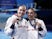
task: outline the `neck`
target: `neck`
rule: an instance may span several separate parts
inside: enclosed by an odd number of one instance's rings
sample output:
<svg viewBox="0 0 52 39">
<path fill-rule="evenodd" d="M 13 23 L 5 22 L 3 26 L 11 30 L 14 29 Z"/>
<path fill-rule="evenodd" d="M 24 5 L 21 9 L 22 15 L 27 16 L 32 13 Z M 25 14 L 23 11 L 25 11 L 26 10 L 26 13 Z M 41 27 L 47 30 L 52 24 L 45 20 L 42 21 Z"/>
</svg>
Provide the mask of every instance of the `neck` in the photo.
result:
<svg viewBox="0 0 52 39">
<path fill-rule="evenodd" d="M 28 20 L 30 20 L 30 21 L 35 19 L 36 18 L 32 18 Z"/>
<path fill-rule="evenodd" d="M 17 13 L 17 17 L 20 19 L 18 20 L 22 20 L 22 16 L 18 14 Z"/>
</svg>

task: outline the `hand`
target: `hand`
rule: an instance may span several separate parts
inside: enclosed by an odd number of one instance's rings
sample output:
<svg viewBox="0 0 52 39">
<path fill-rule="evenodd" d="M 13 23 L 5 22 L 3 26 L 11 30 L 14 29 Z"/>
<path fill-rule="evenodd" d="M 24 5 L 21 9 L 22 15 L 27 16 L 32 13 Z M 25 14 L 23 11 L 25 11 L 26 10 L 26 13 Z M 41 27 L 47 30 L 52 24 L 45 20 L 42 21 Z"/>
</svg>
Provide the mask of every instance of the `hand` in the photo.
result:
<svg viewBox="0 0 52 39">
<path fill-rule="evenodd" d="M 41 26 L 41 24 L 37 22 L 36 23 L 37 26 Z"/>
<path fill-rule="evenodd" d="M 36 23 L 37 28 L 40 28 L 41 24 L 37 22 Z"/>
<path fill-rule="evenodd" d="M 17 21 L 17 19 L 15 19 L 11 22 L 13 22 L 14 25 Z"/>
</svg>

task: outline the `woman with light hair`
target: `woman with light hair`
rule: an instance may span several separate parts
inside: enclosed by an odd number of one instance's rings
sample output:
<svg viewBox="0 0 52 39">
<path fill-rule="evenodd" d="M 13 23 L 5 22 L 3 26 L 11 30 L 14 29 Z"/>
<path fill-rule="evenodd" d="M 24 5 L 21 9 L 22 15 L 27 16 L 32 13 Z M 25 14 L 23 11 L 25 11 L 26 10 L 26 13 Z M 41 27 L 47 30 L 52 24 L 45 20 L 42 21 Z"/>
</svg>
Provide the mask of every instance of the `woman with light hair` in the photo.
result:
<svg viewBox="0 0 52 39">
<path fill-rule="evenodd" d="M 26 21 L 27 23 L 26 19 L 23 18 L 23 16 L 26 12 L 26 6 L 22 5 L 23 6 L 19 6 L 19 7 L 16 14 L 15 14 L 8 18 L 7 22 L 6 23 L 5 29 L 4 30 L 5 34 L 6 34 L 12 37 L 11 39 L 27 39 L 27 35 L 26 37 L 27 34 L 25 26 L 26 26 Z"/>
<path fill-rule="evenodd" d="M 29 38 L 32 39 L 44 39 L 45 36 L 47 32 L 46 25 L 45 27 L 44 21 L 37 18 L 36 19 L 37 13 L 33 10 L 35 9 L 32 8 L 28 9 L 28 14 L 27 12 L 28 16 L 28 21 L 29 29 L 28 27 L 29 31 L 28 30 L 29 34 Z"/>
</svg>

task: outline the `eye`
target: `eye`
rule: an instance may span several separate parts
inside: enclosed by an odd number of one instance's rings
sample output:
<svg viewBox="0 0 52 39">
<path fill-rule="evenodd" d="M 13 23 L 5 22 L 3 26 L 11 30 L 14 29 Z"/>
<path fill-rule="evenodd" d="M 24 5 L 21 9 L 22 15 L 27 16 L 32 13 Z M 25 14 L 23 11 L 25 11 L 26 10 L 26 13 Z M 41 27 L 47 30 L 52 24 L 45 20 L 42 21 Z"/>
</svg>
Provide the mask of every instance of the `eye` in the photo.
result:
<svg viewBox="0 0 52 39">
<path fill-rule="evenodd" d="M 24 10 L 23 10 L 24 12 L 26 11 Z"/>
<path fill-rule="evenodd" d="M 22 11 L 22 9 L 19 10 Z"/>
</svg>

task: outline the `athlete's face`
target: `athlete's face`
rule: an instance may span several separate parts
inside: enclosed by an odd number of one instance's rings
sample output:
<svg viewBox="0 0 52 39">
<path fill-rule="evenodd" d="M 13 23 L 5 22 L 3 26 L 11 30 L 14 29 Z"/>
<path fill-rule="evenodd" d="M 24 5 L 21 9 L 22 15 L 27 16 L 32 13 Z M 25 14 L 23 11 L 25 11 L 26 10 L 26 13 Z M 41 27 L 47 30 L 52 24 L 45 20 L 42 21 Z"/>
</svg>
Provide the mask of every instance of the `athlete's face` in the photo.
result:
<svg viewBox="0 0 52 39">
<path fill-rule="evenodd" d="M 19 13 L 22 17 L 26 12 L 26 7 L 20 6 L 18 9 L 18 15 Z"/>
<path fill-rule="evenodd" d="M 35 14 L 33 10 L 29 9 L 28 12 L 28 18 L 30 19 L 34 19 L 34 16 Z"/>
</svg>

